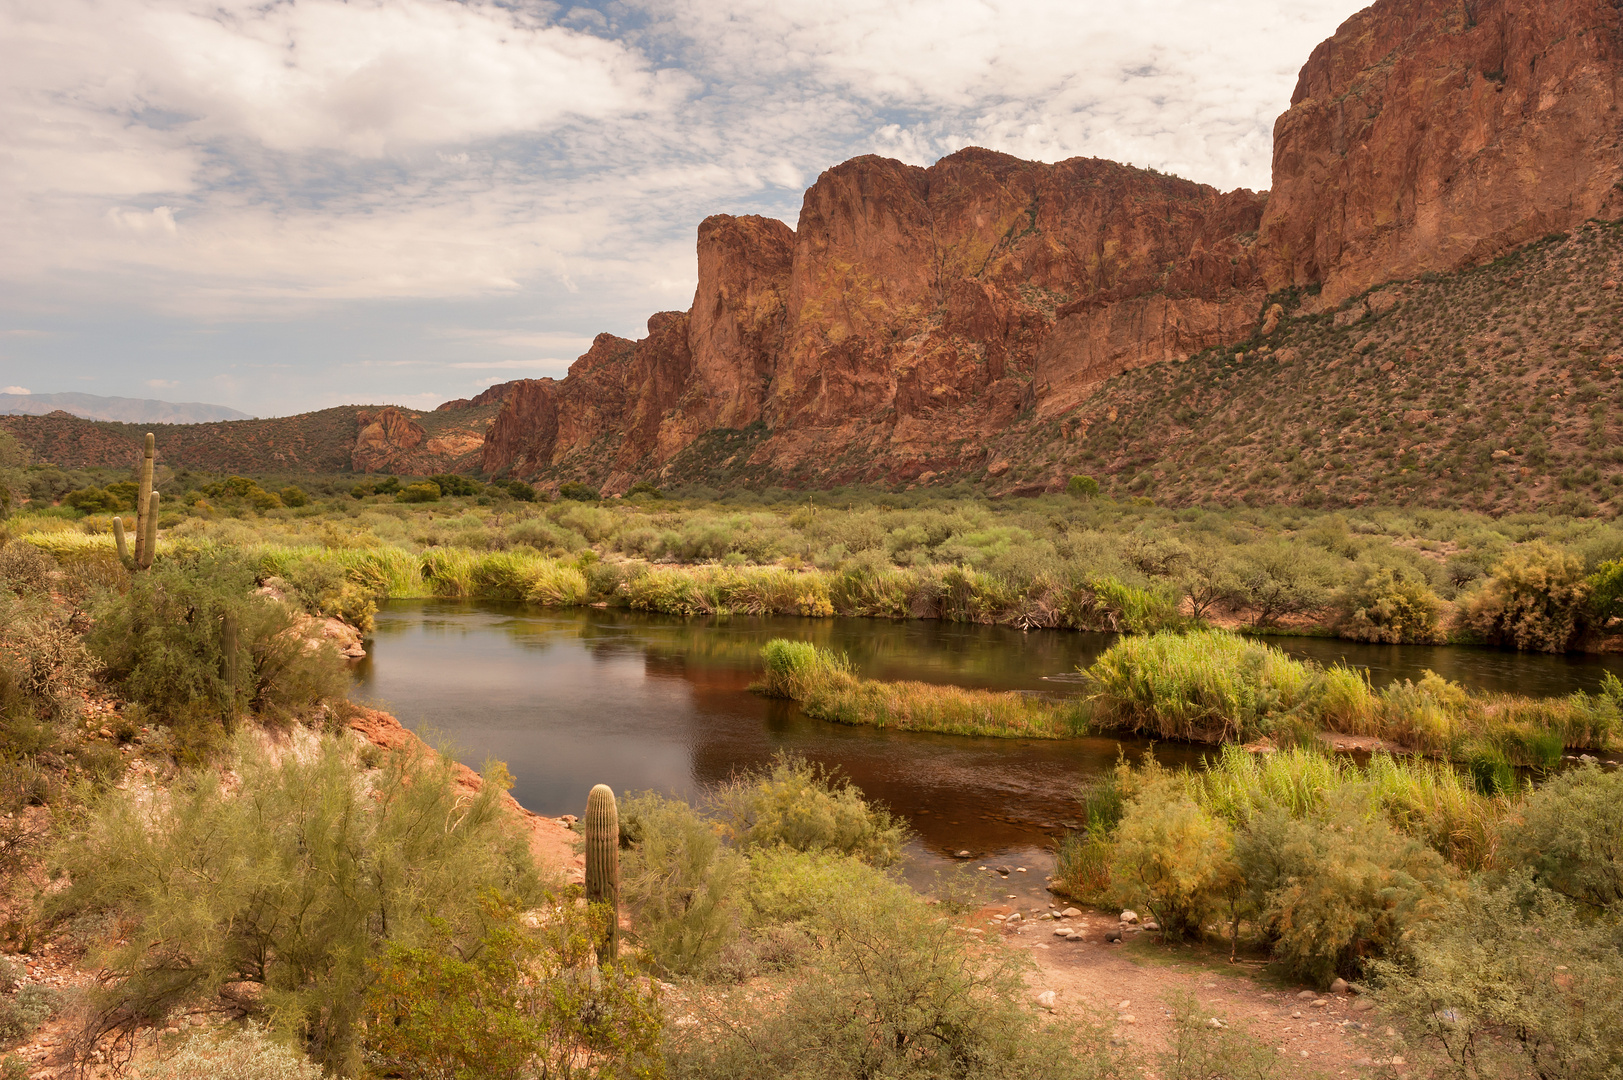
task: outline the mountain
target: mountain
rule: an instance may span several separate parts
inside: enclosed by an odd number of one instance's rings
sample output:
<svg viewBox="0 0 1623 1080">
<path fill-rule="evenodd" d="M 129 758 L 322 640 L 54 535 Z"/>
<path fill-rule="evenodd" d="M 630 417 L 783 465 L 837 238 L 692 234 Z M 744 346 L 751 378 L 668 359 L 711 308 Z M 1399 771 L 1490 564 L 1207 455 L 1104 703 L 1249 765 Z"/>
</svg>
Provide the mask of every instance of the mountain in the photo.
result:
<svg viewBox="0 0 1623 1080">
<path fill-rule="evenodd" d="M 222 406 L 197 403 L 173 403 L 155 400 L 102 396 L 78 393 L 36 394 L 0 394 L 0 415 L 43 415 L 59 410 L 86 419 L 143 424 L 185 424 L 215 421 L 249 419 L 247 414 Z"/>
<path fill-rule="evenodd" d="M 1619 216 L 1623 158 L 1618 98 L 1623 16 L 1610 0 L 1384 0 L 1357 14 L 1314 51 L 1276 128 L 1272 191 L 1226 193 L 1172 177 L 1092 159 L 1040 164 L 970 148 L 924 169 L 869 156 L 829 169 L 806 194 L 796 228 L 764 218 L 713 216 L 698 229 L 698 287 L 690 310 L 653 315 L 640 342 L 601 334 L 563 380 L 522 380 L 512 387 L 482 449 L 481 468 L 555 483 L 573 478 L 619 492 L 638 479 L 728 473 L 741 482 L 814 485 L 975 480 L 1011 490 L 1013 464 L 998 448 L 1034 445 L 1041 426 L 1071 417 L 1115 376 L 1249 340 L 1295 318 L 1317 318 L 1381 283 L 1456 272 L 1514 251 L 1548 233 Z"/>
<path fill-rule="evenodd" d="M 0 430 L 8 430 L 30 449 L 36 461 L 71 468 L 98 467 L 127 468 L 138 459 L 145 432 L 154 432 L 158 460 L 169 467 L 254 475 L 301 473 L 373 472 L 412 475 L 475 471 L 487 429 L 500 407 L 499 397 L 480 405 L 452 403 L 433 412 L 421 413 L 393 406 L 345 406 L 289 417 L 188 424 L 127 424 L 85 420 L 60 412 L 42 416 L 0 416 Z"/>
</svg>

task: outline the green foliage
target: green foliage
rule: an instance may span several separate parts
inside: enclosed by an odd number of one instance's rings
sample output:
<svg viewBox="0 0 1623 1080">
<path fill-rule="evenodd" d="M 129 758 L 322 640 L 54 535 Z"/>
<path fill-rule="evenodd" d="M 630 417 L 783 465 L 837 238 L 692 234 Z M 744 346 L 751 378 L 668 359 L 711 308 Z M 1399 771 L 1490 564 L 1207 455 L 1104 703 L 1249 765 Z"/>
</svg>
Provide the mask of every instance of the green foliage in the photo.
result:
<svg viewBox="0 0 1623 1080">
<path fill-rule="evenodd" d="M 1080 498 L 1093 498 L 1099 494 L 1100 488 L 1097 480 L 1090 476 L 1078 475 L 1072 477 L 1067 481 L 1066 488 L 1067 494 Z"/>
<path fill-rule="evenodd" d="M 1617 923 L 1583 918 L 1573 904 L 1537 886 L 1525 875 L 1514 875 L 1500 888 L 1476 887 L 1414 937 L 1406 956 L 1373 964 L 1383 1005 L 1405 1021 L 1424 1046 L 1441 1052 L 1445 1066 L 1434 1074 L 1470 1078 L 1503 1075 L 1531 1075 L 1547 1080 L 1612 1080 L 1623 1062 L 1623 996 L 1619 973 L 1623 942 Z"/>
<path fill-rule="evenodd" d="M 483 486 L 473 479 L 455 474 L 437 474 L 428 478 L 427 482 L 435 485 L 444 497 L 460 497 L 475 496 L 481 493 Z"/>
<path fill-rule="evenodd" d="M 1157 767 L 1152 760 L 1146 772 L 1121 774 L 1129 783 L 1122 819 L 1114 832 L 1109 874 L 1118 897 L 1152 912 L 1168 936 L 1179 937 L 1200 931 L 1206 918 L 1239 886 L 1239 872 L 1233 857 L 1231 832 L 1226 823 L 1203 810 L 1187 793 L 1180 778 Z"/>
<path fill-rule="evenodd" d="M 300 629 L 296 616 L 283 605 L 252 595 L 253 574 L 245 562 L 224 557 L 170 560 L 148 573 L 135 575 L 127 595 L 108 600 L 98 612 L 89 645 L 130 699 L 153 709 L 173 726 L 195 728 L 219 717 L 229 722 L 244 705 L 268 715 L 283 717 L 302 714 L 323 700 L 341 700 L 348 686 L 341 659 L 313 625 Z M 229 618 L 240 628 L 233 641 L 223 630 Z"/>
<path fill-rule="evenodd" d="M 1316 666 L 1293 660 L 1273 645 L 1220 631 L 1197 631 L 1184 634 L 1165 633 L 1119 640 L 1083 673 L 1094 705 L 1094 723 L 1184 740 L 1217 742 L 1268 735 L 1296 738 L 1302 724 L 1318 725 L 1329 701 L 1325 672 Z"/>
<path fill-rule="evenodd" d="M 124 943 L 111 945 L 103 962 L 110 976 L 96 996 L 91 1027 L 105 1030 L 160 1018 L 178 1003 L 213 994 L 228 981 L 259 982 L 272 1017 L 304 1039 L 313 1057 L 333 1070 L 352 1070 L 358 1063 L 355 1026 L 363 1010 L 370 961 L 383 956 L 389 944 L 422 945 L 435 934 L 430 918 L 441 918 L 459 940 L 478 940 L 490 919 L 479 899 L 493 890 L 525 903 L 539 894 L 527 844 L 503 809 L 506 770 L 488 769 L 480 794 L 469 797 L 456 788 L 454 762 L 395 752 L 376 771 L 358 771 L 348 739 L 325 738 L 299 751 L 271 755 L 246 738 L 235 745 L 235 790 L 227 790 L 212 769 L 184 773 L 161 800 L 139 785 L 107 795 L 56 851 L 55 862 L 72 884 L 49 899 L 51 916 L 117 913 L 130 927 Z"/>
<path fill-rule="evenodd" d="M 56 991 L 39 984 L 26 984 L 13 995 L 0 995 L 0 1042 L 13 1043 L 30 1037 L 59 1010 L 59 998 Z"/>
<path fill-rule="evenodd" d="M 749 868 L 742 856 L 723 845 L 721 836 L 712 824 L 686 803 L 647 793 L 624 801 L 621 827 L 636 845 L 622 862 L 622 897 L 633 916 L 633 924 L 647 961 L 658 970 L 674 974 L 701 975 L 712 971 L 723 951 L 736 939 L 743 915 L 740 905 Z"/>
<path fill-rule="evenodd" d="M 1504 830 L 1504 856 L 1509 866 L 1525 867 L 1537 884 L 1588 910 L 1623 914 L 1623 772 L 1602 770 L 1597 765 L 1587 764 L 1549 779 L 1524 800 L 1517 813 Z"/>
<path fill-rule="evenodd" d="M 1336 561 L 1320 548 L 1310 544 L 1281 540 L 1273 540 L 1247 547 L 1237 560 L 1233 572 L 1238 586 L 1232 596 L 1234 601 L 1253 612 L 1255 623 L 1261 626 L 1275 625 L 1285 617 L 1312 614 L 1328 605 L 1341 573 Z"/>
<path fill-rule="evenodd" d="M 874 866 L 889 866 L 898 860 L 908 835 L 906 825 L 883 808 L 869 804 L 856 787 L 836 772 L 797 756 L 780 753 L 763 769 L 735 776 L 715 791 L 711 802 L 728 839 L 741 851 L 780 846 L 803 852 L 831 852 L 854 856 Z"/>
<path fill-rule="evenodd" d="M 582 482 L 570 481 L 559 486 L 558 494 L 561 499 L 585 502 L 595 502 L 601 500 L 601 493 L 597 490 Z"/>
<path fill-rule="evenodd" d="M 810 969 L 792 984 L 780 1005 L 760 1000 L 732 1010 L 723 1004 L 707 1028 L 671 1040 L 671 1075 L 682 1080 L 739 1080 L 769 1076 L 798 1080 L 847 1080 L 854 1077 L 883 1077 L 895 1080 L 953 1077 L 964 1080 L 1041 1076 L 1048 1080 L 1075 1080 L 1124 1076 L 1126 1064 L 1110 1051 L 1104 1033 L 1085 1023 L 1044 1029 L 1023 1001 L 1022 960 L 1012 951 L 982 949 L 902 889 L 846 893 L 839 903 L 823 907 L 815 931 L 819 947 L 810 954 Z"/>
<path fill-rule="evenodd" d="M 649 481 L 639 481 L 631 486 L 625 494 L 625 498 L 633 498 L 643 496 L 654 500 L 658 500 L 664 497 L 658 486 Z"/>
<path fill-rule="evenodd" d="M 419 482 L 410 484 L 401 489 L 395 497 L 397 502 L 406 503 L 424 503 L 439 502 L 442 493 L 438 485 L 431 482 Z"/>
<path fill-rule="evenodd" d="M 8 591 L 20 597 L 44 597 L 49 593 L 53 571 L 57 569 L 55 561 L 32 544 L 12 542 L 0 546 L 0 591 Z"/>
<path fill-rule="evenodd" d="M 88 487 L 71 492 L 62 499 L 63 504 L 85 513 L 116 512 L 129 509 L 128 505 L 116 495 L 97 487 Z"/>
<path fill-rule="evenodd" d="M 320 1080 L 324 1073 L 295 1050 L 274 1040 L 261 1027 L 245 1026 L 228 1032 L 212 1033 L 192 1032 L 181 1045 L 157 1064 L 143 1065 L 130 1074 L 137 1080 Z"/>
<path fill-rule="evenodd" d="M 1291 975 L 1326 987 L 1335 976 L 1356 977 L 1369 958 L 1390 954 L 1400 946 L 1408 932 L 1431 916 L 1453 888 L 1455 874 L 1436 851 L 1390 826 L 1370 799 L 1351 791 L 1300 817 L 1284 807 L 1263 808 L 1235 836 L 1234 848 L 1252 914 L 1279 964 Z"/>
<path fill-rule="evenodd" d="M 503 481 L 496 481 L 491 484 L 492 489 L 500 489 L 516 500 L 524 502 L 535 502 L 538 495 L 532 486 L 519 479 L 510 479 Z"/>
<path fill-rule="evenodd" d="M 290 484 L 279 491 L 279 497 L 282 504 L 287 507 L 296 508 L 307 506 L 310 500 L 306 492 L 300 487 Z"/>
<path fill-rule="evenodd" d="M 394 941 L 370 966 L 375 977 L 366 999 L 366 1059 L 381 1074 L 419 1080 L 523 1080 L 536 1076 L 653 1078 L 664 1075 L 659 1052 L 660 1020 L 654 996 L 627 968 L 612 964 L 599 971 L 592 964 L 592 945 L 602 931 L 598 921 L 562 902 L 547 897 L 543 917 L 530 917 L 530 930 L 512 908 L 491 900 L 489 923 L 476 941 L 459 942 L 447 923 L 432 919 L 430 940 L 417 947 Z"/>
<path fill-rule="evenodd" d="M 1458 617 L 1461 628 L 1486 643 L 1532 651 L 1561 652 L 1570 649 L 1587 627 L 1586 620 L 1591 588 L 1583 573 L 1581 560 L 1542 541 L 1534 541 L 1509 552 L 1495 568 L 1485 587 L 1462 603 Z"/>
<path fill-rule="evenodd" d="M 760 692 L 773 697 L 802 700 L 827 680 L 851 679 L 849 659 L 808 642 L 771 639 L 762 647 L 761 656 L 764 667 L 764 677 L 759 686 Z"/>
<path fill-rule="evenodd" d="M 1366 566 L 1355 567 L 1354 578 L 1337 592 L 1334 601 L 1340 614 L 1339 634 L 1343 637 L 1355 640 L 1389 643 L 1432 643 L 1444 640 L 1440 622 L 1440 601 L 1428 584 L 1417 577 L 1400 575 L 1393 568 Z"/>
</svg>

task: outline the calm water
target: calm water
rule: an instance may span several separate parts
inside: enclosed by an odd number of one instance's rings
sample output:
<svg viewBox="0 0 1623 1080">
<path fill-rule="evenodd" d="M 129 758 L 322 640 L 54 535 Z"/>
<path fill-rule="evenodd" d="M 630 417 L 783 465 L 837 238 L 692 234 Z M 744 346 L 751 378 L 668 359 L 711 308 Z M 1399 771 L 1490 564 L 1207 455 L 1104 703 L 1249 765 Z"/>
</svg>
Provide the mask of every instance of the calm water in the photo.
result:
<svg viewBox="0 0 1623 1080">
<path fill-rule="evenodd" d="M 809 640 L 847 653 L 861 675 L 1058 695 L 1077 693 L 1074 673 L 1109 645 L 1111 636 L 912 621 L 746 617 L 693 621 L 614 610 L 549 611 L 493 602 L 393 601 L 380 611 L 369 658 L 358 666 L 359 697 L 386 707 L 429 740 L 446 742 L 475 768 L 488 757 L 506 761 L 518 780 L 513 794 L 541 814 L 581 813 L 589 788 L 600 781 L 622 792 L 650 789 L 688 797 L 785 749 L 842 769 L 867 793 L 907 818 L 918 835 L 909 876 L 931 873 L 959 849 L 973 851 L 976 865 L 1028 866 L 1029 874 L 1010 876 L 1009 891 L 1037 897 L 1050 859 L 1047 846 L 1074 816 L 1078 782 L 1111 766 L 1122 749 L 1136 756 L 1146 744 L 1100 737 L 1061 742 L 981 739 L 883 731 L 812 721 L 791 703 L 761 698 L 745 688 L 758 675 L 758 649 L 772 636 Z M 1297 656 L 1366 666 L 1377 685 L 1432 669 L 1473 689 L 1548 696 L 1596 686 L 1606 669 L 1623 674 L 1623 658 L 1533 656 L 1461 647 L 1367 646 L 1333 640 L 1282 638 L 1274 641 Z M 1162 745 L 1162 760 L 1197 760 L 1199 751 Z"/>
</svg>

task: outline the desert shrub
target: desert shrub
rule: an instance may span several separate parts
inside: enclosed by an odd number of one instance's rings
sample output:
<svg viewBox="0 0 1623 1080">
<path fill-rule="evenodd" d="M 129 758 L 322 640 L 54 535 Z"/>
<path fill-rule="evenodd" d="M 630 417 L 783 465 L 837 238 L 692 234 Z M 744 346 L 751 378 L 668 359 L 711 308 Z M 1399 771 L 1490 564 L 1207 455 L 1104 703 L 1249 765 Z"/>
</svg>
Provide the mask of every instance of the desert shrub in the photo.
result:
<svg viewBox="0 0 1623 1080">
<path fill-rule="evenodd" d="M 57 992 L 41 984 L 28 984 L 23 986 L 12 996 L 0 996 L 0 1042 L 15 1042 L 29 1037 L 57 1011 L 59 1004 Z"/>
<path fill-rule="evenodd" d="M 108 601 L 98 612 L 89 645 L 127 696 L 170 720 L 171 726 L 196 728 L 217 717 L 229 722 L 244 705 L 274 716 L 297 715 L 323 700 L 343 698 L 348 680 L 336 651 L 286 606 L 251 594 L 254 576 L 246 563 L 230 558 L 171 559 L 133 578 L 128 594 Z"/>
<path fill-rule="evenodd" d="M 1066 485 L 1066 493 L 1074 497 L 1083 498 L 1092 498 L 1099 494 L 1100 488 L 1097 480 L 1092 477 L 1083 475 L 1071 476 Z"/>
<path fill-rule="evenodd" d="M 118 512 L 129 508 L 117 495 L 96 487 L 86 487 L 69 493 L 62 500 L 63 504 L 85 513 Z"/>
<path fill-rule="evenodd" d="M 647 792 L 622 803 L 622 831 L 633 843 L 622 868 L 622 896 L 633 917 L 633 929 L 648 962 L 658 970 L 674 974 L 701 975 L 711 971 L 724 951 L 737 937 L 744 913 L 741 906 L 748 867 L 741 855 L 725 846 L 715 827 L 688 804 Z"/>
<path fill-rule="evenodd" d="M 1022 979 L 1022 961 L 1012 951 L 982 949 L 904 890 L 855 894 L 824 913 L 815 932 L 820 947 L 811 953 L 810 970 L 789 988 L 781 1003 L 755 1002 L 734 1010 L 722 1005 L 709 1024 L 691 1026 L 670 1041 L 670 1074 L 678 1080 L 734 1080 L 770 1076 L 799 1080 L 847 1080 L 858 1077 L 916 1080 L 944 1077 L 973 1080 L 1026 1076 L 1057 1080 L 1124 1076 L 1127 1065 L 1111 1051 L 1103 1033 L 1087 1023 L 1045 1028 L 1023 1001 L 1029 995 Z"/>
<path fill-rule="evenodd" d="M 352 580 L 341 564 L 327 558 L 308 558 L 294 561 L 285 569 L 286 581 L 303 607 L 311 613 L 339 618 L 363 631 L 372 631 L 377 607 L 376 599 L 370 590 Z"/>
<path fill-rule="evenodd" d="M 438 485 L 431 482 L 419 482 L 410 484 L 402 488 L 395 496 L 396 502 L 407 503 L 425 503 L 438 502 L 441 497 L 441 490 Z"/>
<path fill-rule="evenodd" d="M 470 478 L 456 474 L 437 474 L 427 478 L 426 482 L 434 484 L 445 497 L 458 497 L 475 496 L 481 493 L 482 487 L 478 482 Z"/>
<path fill-rule="evenodd" d="M 21 542 L 13 542 L 0 545 L 0 589 L 6 589 L 19 596 L 42 596 L 49 593 L 52 571 L 56 569 L 56 562 L 34 545 Z"/>
<path fill-rule="evenodd" d="M 1336 592 L 1334 600 L 1339 616 L 1337 631 L 1341 636 L 1354 640 L 1391 643 L 1422 643 L 1443 641 L 1440 619 L 1440 601 L 1427 583 L 1414 577 L 1400 575 L 1390 567 L 1361 566 L 1355 569 L 1353 580 Z"/>
<path fill-rule="evenodd" d="M 1273 957 L 1290 975 L 1326 986 L 1335 976 L 1357 977 L 1367 960 L 1393 952 L 1413 928 L 1434 914 L 1457 878 L 1439 854 L 1421 841 L 1393 829 L 1361 791 L 1340 793 L 1312 812 L 1298 816 L 1279 806 L 1258 811 L 1234 837 L 1234 850 L 1251 911 L 1266 940 L 1272 941 Z"/>
<path fill-rule="evenodd" d="M 1169 996 L 1172 1033 L 1159 1057 L 1159 1075 L 1165 1080 L 1268 1080 L 1280 1071 L 1281 1061 L 1275 1051 L 1245 1028 L 1221 1021 L 1199 1005 L 1193 994 L 1186 991 Z"/>
<path fill-rule="evenodd" d="M 1148 909 L 1169 936 L 1178 937 L 1201 930 L 1205 919 L 1240 883 L 1233 856 L 1231 831 L 1224 821 L 1207 813 L 1189 796 L 1181 778 L 1160 768 L 1152 760 L 1142 773 L 1121 772 L 1126 797 L 1121 821 L 1115 829 L 1108 876 L 1121 901 Z"/>
<path fill-rule="evenodd" d="M 309 502 L 309 497 L 305 491 L 297 486 L 290 485 L 282 489 L 278 494 L 282 504 L 287 507 L 296 508 L 307 506 Z"/>
<path fill-rule="evenodd" d="M 1606 771 L 1591 763 L 1551 778 L 1526 798 L 1503 830 L 1503 858 L 1508 866 L 1526 868 L 1538 885 L 1590 910 L 1623 911 L 1623 772 Z"/>
<path fill-rule="evenodd" d="M 1560 652 L 1568 650 L 1585 630 L 1591 588 L 1584 575 L 1582 561 L 1575 555 L 1560 550 L 1540 539 L 1514 548 L 1498 563 L 1484 587 L 1461 603 L 1457 617 L 1461 629 L 1487 643 L 1531 651 Z"/>
<path fill-rule="evenodd" d="M 869 804 L 856 787 L 836 772 L 796 756 L 780 754 L 764 769 L 736 775 L 714 792 L 711 803 L 727 836 L 741 851 L 782 845 L 796 851 L 829 852 L 855 856 L 875 866 L 887 866 L 898 860 L 907 837 L 906 825 L 885 809 Z"/>
<path fill-rule="evenodd" d="M 528 846 L 503 807 L 506 770 L 493 766 L 476 796 L 458 789 L 454 762 L 396 751 L 376 770 L 361 772 L 352 760 L 349 740 L 329 738 L 273 756 L 245 737 L 234 746 L 235 788 L 227 789 L 213 769 L 186 771 L 162 795 L 139 786 L 105 796 L 53 857 L 72 885 L 50 899 L 49 915 L 87 916 L 116 912 L 129 928 L 126 941 L 110 947 L 102 963 L 110 976 L 91 1001 L 91 1034 L 158 1020 L 178 1003 L 215 993 L 225 982 L 248 981 L 263 984 L 267 1009 L 303 1038 L 313 1057 L 336 1072 L 358 1066 L 355 1037 L 368 980 L 367 962 L 381 956 L 389 943 L 416 944 L 431 938 L 436 917 L 461 939 L 478 939 L 489 915 L 479 899 L 493 891 L 525 903 L 539 894 Z"/>
<path fill-rule="evenodd" d="M 1233 601 L 1252 611 L 1257 625 L 1271 625 L 1288 616 L 1308 614 L 1323 608 L 1329 603 L 1341 572 L 1338 562 L 1318 547 L 1309 544 L 1276 540 L 1247 546 L 1237 558 L 1233 572 L 1238 586 L 1232 594 Z"/>
<path fill-rule="evenodd" d="M 583 1077 L 658 1076 L 662 1071 L 659 1056 L 660 1021 L 652 991 L 620 964 L 597 967 L 592 944 L 601 937 L 597 913 L 578 912 L 571 904 L 548 900 L 542 912 L 521 921 L 516 911 L 494 899 L 488 905 L 492 917 L 480 938 L 471 942 L 456 940 L 448 925 L 435 921 L 430 939 L 417 947 L 394 941 L 370 966 L 375 979 L 366 993 L 366 1060 L 379 1074 L 419 1080 L 524 1080 L 537 1076 Z"/>
<path fill-rule="evenodd" d="M 320 1080 L 324 1072 L 291 1047 L 278 1043 L 259 1027 L 245 1026 L 229 1032 L 215 1033 L 193 1032 L 171 1053 L 155 1064 L 142 1065 L 130 1072 L 134 1080 Z"/>
<path fill-rule="evenodd" d="M 0 994 L 12 994 L 20 987 L 26 970 L 16 961 L 6 956 L 0 955 Z"/>
<path fill-rule="evenodd" d="M 1476 887 L 1414 936 L 1405 955 L 1373 964 L 1382 1004 L 1402 1020 L 1424 1046 L 1441 1054 L 1447 1067 L 1436 1074 L 1468 1077 L 1527 1074 L 1546 1080 L 1608 1080 L 1616 1075 L 1623 1056 L 1623 986 L 1619 974 L 1623 943 L 1616 923 L 1585 919 L 1574 904 L 1534 884 L 1528 877 L 1515 875 L 1500 888 Z"/>
<path fill-rule="evenodd" d="M 599 491 L 582 482 L 572 481 L 560 485 L 558 495 L 561 499 L 585 502 L 595 502 L 601 500 L 601 495 Z"/>
</svg>

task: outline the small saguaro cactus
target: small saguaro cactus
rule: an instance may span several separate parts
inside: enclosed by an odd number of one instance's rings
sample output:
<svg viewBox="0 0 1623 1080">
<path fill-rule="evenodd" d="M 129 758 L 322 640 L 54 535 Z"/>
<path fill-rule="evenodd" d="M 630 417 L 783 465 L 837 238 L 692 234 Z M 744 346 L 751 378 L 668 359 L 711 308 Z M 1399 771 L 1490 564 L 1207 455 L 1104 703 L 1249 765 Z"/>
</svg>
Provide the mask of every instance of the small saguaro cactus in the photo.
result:
<svg viewBox="0 0 1623 1080">
<path fill-rule="evenodd" d="M 616 798 L 608 785 L 598 784 L 589 793 L 584 825 L 586 842 L 586 864 L 585 883 L 588 903 L 608 904 L 608 922 L 598 948 L 599 963 L 606 963 L 615 959 L 617 954 L 619 882 L 619 828 Z"/>
<path fill-rule="evenodd" d="M 155 449 L 155 436 L 148 432 L 145 437 L 144 452 L 140 472 L 133 554 L 129 549 L 124 521 L 121 517 L 114 517 L 113 528 L 119 558 L 130 571 L 150 568 L 155 553 L 159 496 L 153 489 Z"/>
</svg>

